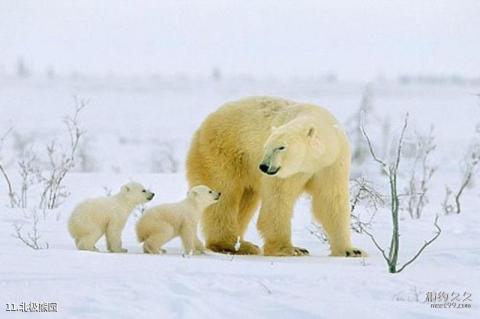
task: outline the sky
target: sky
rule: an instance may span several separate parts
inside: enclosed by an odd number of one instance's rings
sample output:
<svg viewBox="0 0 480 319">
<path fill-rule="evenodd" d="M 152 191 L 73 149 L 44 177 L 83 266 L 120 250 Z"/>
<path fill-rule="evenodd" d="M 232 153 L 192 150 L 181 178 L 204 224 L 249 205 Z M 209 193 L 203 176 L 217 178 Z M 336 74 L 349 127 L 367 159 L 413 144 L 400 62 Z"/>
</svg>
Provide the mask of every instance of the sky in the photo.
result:
<svg viewBox="0 0 480 319">
<path fill-rule="evenodd" d="M 403 74 L 426 75 L 445 75 L 456 74 L 469 77 L 480 77 L 480 0 L 407 0 L 281 1 L 277 0 L 205 1 L 154 1 L 96 0 L 76 1 L 56 0 L 46 1 L 0 0 L 0 71 L 13 72 L 16 61 L 21 57 L 36 72 L 43 72 L 49 66 L 59 73 L 78 72 L 88 74 L 189 74 L 210 74 L 215 67 L 225 74 L 239 75 L 288 77 L 297 76 L 322 76 L 329 73 L 336 74 L 340 79 L 367 80 L 378 77 L 394 78 Z"/>
</svg>

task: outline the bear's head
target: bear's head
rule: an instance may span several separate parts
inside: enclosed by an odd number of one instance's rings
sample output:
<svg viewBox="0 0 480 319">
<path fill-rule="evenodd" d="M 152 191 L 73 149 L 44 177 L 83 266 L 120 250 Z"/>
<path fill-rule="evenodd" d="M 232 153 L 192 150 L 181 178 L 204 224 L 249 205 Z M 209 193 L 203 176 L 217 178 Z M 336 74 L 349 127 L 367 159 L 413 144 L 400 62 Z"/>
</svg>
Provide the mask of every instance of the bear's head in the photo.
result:
<svg viewBox="0 0 480 319">
<path fill-rule="evenodd" d="M 215 203 L 220 199 L 221 193 L 215 191 L 204 185 L 198 185 L 193 187 L 189 190 L 187 195 L 189 199 L 194 200 L 196 204 L 203 208 L 205 208 Z"/>
<path fill-rule="evenodd" d="M 134 182 L 130 182 L 130 183 L 123 185 L 120 192 L 122 196 L 132 203 L 136 205 L 145 203 L 153 199 L 155 194 L 147 189 L 139 183 Z"/>
<path fill-rule="evenodd" d="M 312 170 L 315 165 L 316 160 L 324 151 L 324 147 L 317 135 L 317 128 L 313 125 L 299 126 L 285 125 L 278 128 L 273 127 L 271 134 L 266 141 L 264 145 L 264 149 L 263 158 L 259 166 L 259 168 L 264 174 L 285 178 L 300 172 L 308 172 Z"/>
</svg>

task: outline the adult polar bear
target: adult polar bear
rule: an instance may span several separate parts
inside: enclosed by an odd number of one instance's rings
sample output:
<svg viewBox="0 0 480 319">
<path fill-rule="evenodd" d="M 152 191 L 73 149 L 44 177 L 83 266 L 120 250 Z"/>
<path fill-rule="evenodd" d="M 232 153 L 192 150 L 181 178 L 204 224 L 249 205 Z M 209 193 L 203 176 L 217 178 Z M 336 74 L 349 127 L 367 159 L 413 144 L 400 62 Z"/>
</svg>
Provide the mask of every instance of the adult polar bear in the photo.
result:
<svg viewBox="0 0 480 319">
<path fill-rule="evenodd" d="M 313 215 L 323 226 L 329 238 L 332 256 L 358 257 L 366 255 L 360 250 L 352 247 L 350 236 L 349 178 L 350 150 L 347 136 L 330 113 L 321 107 L 273 97 L 251 97 L 226 104 L 208 117 L 194 135 L 187 160 L 187 176 L 191 186 L 203 184 L 223 192 L 220 201 L 205 211 L 202 222 L 207 247 L 213 251 L 243 254 L 260 254 L 260 248 L 242 238 L 261 199 L 261 205 L 257 226 L 264 241 L 263 254 L 273 256 L 291 256 L 308 254 L 307 250 L 293 246 L 291 240 L 291 220 L 295 201 L 305 191 L 311 194 Z M 241 246 L 234 248 L 239 237 Z"/>
</svg>

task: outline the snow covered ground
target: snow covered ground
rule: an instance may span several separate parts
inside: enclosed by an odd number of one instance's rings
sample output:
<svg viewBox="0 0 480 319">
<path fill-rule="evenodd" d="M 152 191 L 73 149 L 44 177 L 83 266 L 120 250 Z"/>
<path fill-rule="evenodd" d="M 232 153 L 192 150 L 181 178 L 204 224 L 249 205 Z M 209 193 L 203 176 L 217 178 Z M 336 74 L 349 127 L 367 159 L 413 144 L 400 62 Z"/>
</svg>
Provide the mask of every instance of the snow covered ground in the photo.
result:
<svg viewBox="0 0 480 319">
<path fill-rule="evenodd" d="M 310 223 L 307 199 L 302 199 L 297 206 L 294 223 L 294 243 L 310 250 L 312 256 L 295 258 L 235 257 L 209 253 L 203 256 L 182 257 L 178 240 L 167 244 L 168 254 L 163 256 L 144 255 L 136 241 L 133 228 L 136 217 L 132 216 L 124 234 L 125 247 L 129 250 L 128 254 L 93 253 L 76 251 L 66 229 L 66 219 L 73 203 L 86 196 L 102 194 L 97 181 L 108 181 L 112 186 L 121 183 L 127 177 L 97 174 L 72 174 L 67 182 L 73 193 L 71 200 L 59 210 L 61 218 L 56 222 L 54 214 L 40 223 L 41 241 L 49 242 L 50 248 L 46 250 L 31 250 L 9 235 L 12 231 L 11 223 L 19 219 L 20 211 L 3 209 L 1 228 L 5 236 L 1 236 L 2 257 L 1 270 L 2 304 L 16 302 L 57 302 L 59 308 L 57 318 L 164 318 L 266 318 L 334 318 L 341 317 L 382 318 L 387 315 L 393 318 L 458 317 L 473 318 L 478 311 L 476 299 L 480 292 L 479 286 L 480 276 L 476 270 L 480 264 L 478 245 L 480 231 L 476 226 L 480 220 L 473 207 L 468 207 L 462 216 L 442 217 L 440 222 L 443 232 L 439 240 L 410 268 L 399 274 L 389 274 L 382 258 L 365 236 L 354 235 L 354 242 L 372 255 L 365 259 L 328 258 L 328 248 L 305 229 Z M 137 176 L 157 191 L 156 203 L 182 198 L 186 185 L 182 174 Z M 433 230 L 430 215 L 419 221 L 405 220 L 402 233 L 402 256 L 413 254 L 423 238 L 431 237 Z M 473 309 L 431 309 L 430 304 L 423 302 L 428 291 L 467 292 L 473 295 Z M 387 242 L 389 226 L 387 215 L 379 215 L 373 227 L 383 242 Z M 259 243 L 255 230 L 251 227 L 247 237 Z M 103 240 L 98 247 L 105 251 Z"/>
<path fill-rule="evenodd" d="M 10 177 L 16 192 L 20 192 L 19 161 L 35 154 L 34 165 L 45 172 L 49 170 L 46 146 L 54 140 L 59 150 L 68 150 L 69 137 L 63 119 L 74 112 L 74 96 L 88 103 L 78 119 L 84 132 L 77 153 L 76 166 L 63 182 L 70 195 L 60 207 L 44 215 L 37 207 L 40 245 L 49 249 L 32 250 L 14 236 L 14 225 L 23 225 L 23 235 L 32 230 L 33 221 L 29 214 L 38 206 L 40 186 L 33 178 L 26 209 L 10 208 L 5 180 L 0 174 L 0 283 L 0 318 L 248 318 L 480 318 L 480 226 L 478 176 L 462 196 L 462 214 L 445 217 L 441 206 L 446 186 L 456 189 L 461 179 L 464 155 L 474 136 L 480 139 L 479 4 L 474 0 L 455 1 L 355 0 L 329 1 L 227 1 L 127 0 L 44 1 L 2 0 L 0 4 L 0 163 Z M 138 211 L 129 219 L 123 238 L 128 254 L 106 254 L 103 239 L 98 253 L 76 251 L 65 225 L 73 206 L 83 199 L 108 193 L 131 179 L 144 183 L 157 194 L 151 205 L 181 199 L 187 191 L 184 162 L 192 134 L 204 118 L 225 102 L 252 95 L 274 95 L 325 106 L 344 124 L 355 148 L 363 141 L 358 129 L 358 114 L 363 98 L 371 97 L 366 123 L 379 155 L 388 156 L 405 114 L 410 114 L 400 178 L 400 192 L 407 186 L 416 132 L 426 135 L 432 126 L 437 146 L 430 163 L 438 168 L 428 189 L 429 202 L 420 220 L 412 220 L 405 211 L 401 212 L 400 264 L 409 259 L 434 232 L 433 221 L 438 213 L 442 235 L 411 265 L 399 274 L 390 274 L 381 255 L 366 235 L 353 233 L 354 244 L 370 253 L 366 259 L 329 258 L 328 245 L 310 233 L 311 221 L 308 197 L 297 201 L 293 222 L 293 243 L 310 250 L 310 257 L 275 258 L 213 254 L 183 257 L 179 240 L 168 243 L 166 256 L 143 255 L 133 233 Z M 352 178 L 362 174 L 384 193 L 389 189 L 374 162 L 353 162 Z M 379 208 L 370 228 L 382 245 L 389 244 L 391 223 L 386 207 Z M 6 311 L 23 303 L 56 303 L 59 311 L 43 315 Z M 469 308 L 432 309 L 432 294 L 448 299 Z M 367 221 L 372 211 L 363 201 L 355 210 Z M 254 218 L 246 238 L 260 245 Z"/>
<path fill-rule="evenodd" d="M 400 274 L 390 275 L 383 260 L 366 236 L 354 235 L 354 242 L 368 251 L 371 256 L 365 259 L 329 258 L 327 247 L 304 228 L 309 225 L 308 200 L 302 199 L 297 206 L 294 223 L 293 239 L 296 244 L 310 249 L 311 257 L 280 258 L 229 256 L 211 253 L 202 256 L 182 257 L 178 240 L 167 244 L 168 255 L 159 256 L 144 255 L 136 241 L 133 228 L 136 217 L 132 216 L 124 234 L 124 243 L 129 252 L 125 254 L 94 253 L 76 251 L 66 229 L 66 219 L 73 203 L 84 197 L 101 193 L 100 187 L 90 188 L 101 180 L 118 186 L 127 176 L 87 174 L 72 174 L 67 182 L 73 193 L 71 200 L 60 209 L 61 217 L 57 222 L 53 215 L 40 223 L 41 240 L 49 243 L 50 249 L 33 251 L 11 236 L 13 222 L 19 219 L 20 211 L 4 209 L 0 225 L 3 235 L 0 244 L 2 248 L 0 283 L 2 290 L 1 304 L 27 302 L 58 302 L 58 313 L 48 315 L 53 318 L 254 318 L 334 318 L 345 317 L 368 318 L 473 318 L 478 314 L 479 276 L 480 256 L 478 246 L 480 218 L 471 204 L 461 216 L 443 217 L 440 221 L 443 232 L 440 238 L 417 262 Z M 420 244 L 433 233 L 432 218 L 428 216 L 419 221 L 403 220 L 401 259 L 414 253 Z M 158 192 L 155 202 L 174 200 L 182 196 L 186 186 L 182 174 L 138 176 Z M 429 303 L 425 303 L 426 293 L 441 291 L 473 294 L 472 309 L 432 309 Z M 383 243 L 388 242 L 389 223 L 386 214 L 377 216 L 373 228 Z M 250 227 L 248 238 L 260 243 L 254 227 Z M 26 315 L 8 312 L 6 318 Z M 103 240 L 98 247 L 105 252 Z"/>
<path fill-rule="evenodd" d="M 343 124 L 358 109 L 365 84 L 329 83 L 308 80 L 226 79 L 219 82 L 208 79 L 167 80 L 147 78 L 109 78 L 58 79 L 0 77 L 0 126 L 2 133 L 10 126 L 15 127 L 5 140 L 0 155 L 16 186 L 18 182 L 17 161 L 21 150 L 35 149 L 41 155 L 45 146 L 52 138 L 65 145 L 67 138 L 61 118 L 73 110 L 72 94 L 88 99 L 89 103 L 81 115 L 81 122 L 86 131 L 84 150 L 93 165 L 83 171 L 78 168 L 67 176 L 65 183 L 71 195 L 64 204 L 39 221 L 40 243 L 48 242 L 48 249 L 34 251 L 12 236 L 15 222 L 25 223 L 24 230 L 30 230 L 32 220 L 24 218 L 22 210 L 7 208 L 8 200 L 3 179 L 1 183 L 0 246 L 0 300 L 2 305 L 35 302 L 58 303 L 58 312 L 43 316 L 50 318 L 371 318 L 474 318 L 479 316 L 480 278 L 478 271 L 480 264 L 480 217 L 477 206 L 479 199 L 479 187 L 466 190 L 462 215 L 441 217 L 439 223 L 442 229 L 441 237 L 414 263 L 400 274 L 388 274 L 385 262 L 368 237 L 354 233 L 353 242 L 371 255 L 364 259 L 330 258 L 327 245 L 307 231 L 311 221 L 308 198 L 302 198 L 296 206 L 293 224 L 293 242 L 310 250 L 310 257 L 284 258 L 232 256 L 209 253 L 201 256 L 182 257 L 180 241 L 176 240 L 167 245 L 168 254 L 163 256 L 144 255 L 136 241 L 133 227 L 138 215 L 130 217 L 123 236 L 127 254 L 94 253 L 76 251 L 66 229 L 66 221 L 73 206 L 82 199 L 105 194 L 105 188 L 115 190 L 131 178 L 147 185 L 157 194 L 152 204 L 183 198 L 187 188 L 183 165 L 191 134 L 206 115 L 224 102 L 248 95 L 264 94 L 284 96 L 328 106 Z M 433 232 L 433 217 L 439 212 L 445 184 L 456 185 L 460 176 L 458 164 L 479 119 L 478 87 L 449 85 L 402 85 L 390 82 L 373 83 L 374 116 L 383 122 L 389 119 L 394 137 L 404 112 L 410 111 L 411 129 L 425 131 L 434 123 L 438 147 L 434 161 L 440 167 L 429 195 L 430 202 L 421 220 L 413 220 L 402 214 L 400 261 L 406 261 Z M 468 309 L 435 309 L 426 301 L 427 292 L 445 292 L 471 295 Z M 159 173 L 153 162 L 156 149 L 167 142 L 178 164 L 177 172 Z M 380 210 L 374 220 L 372 230 L 383 245 L 389 242 L 390 221 L 387 211 Z M 246 238 L 261 244 L 253 222 Z M 1 318 L 34 317 L 24 313 L 4 312 Z M 377 138 L 381 129 L 372 120 L 368 128 Z M 375 166 L 371 163 L 355 169 L 365 172 L 375 172 Z M 369 176 L 381 187 L 381 177 Z M 38 201 L 34 190 L 31 196 L 33 202 Z M 98 247 L 105 252 L 103 240 Z"/>
</svg>

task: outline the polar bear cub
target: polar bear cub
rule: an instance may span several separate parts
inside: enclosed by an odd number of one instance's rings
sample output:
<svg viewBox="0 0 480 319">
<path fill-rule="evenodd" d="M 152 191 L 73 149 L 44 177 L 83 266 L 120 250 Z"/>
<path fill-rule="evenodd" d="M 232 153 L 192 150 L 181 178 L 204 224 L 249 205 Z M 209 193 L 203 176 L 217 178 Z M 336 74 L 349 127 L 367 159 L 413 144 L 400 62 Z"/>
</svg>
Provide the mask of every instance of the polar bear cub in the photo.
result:
<svg viewBox="0 0 480 319">
<path fill-rule="evenodd" d="M 205 209 L 219 200 L 221 193 L 214 191 L 203 185 L 191 187 L 187 194 L 187 198 L 182 201 L 175 203 L 165 204 L 153 207 L 147 210 L 137 223 L 136 229 L 139 242 L 143 244 L 143 249 L 145 253 L 157 254 L 161 252 L 165 254 L 165 250 L 160 247 L 175 237 L 180 236 L 182 241 L 185 254 L 200 253 L 204 251 L 204 246 L 197 235 L 197 227 L 202 214 Z"/>
<path fill-rule="evenodd" d="M 106 238 L 107 248 L 110 252 L 126 252 L 127 250 L 122 248 L 121 235 L 126 222 L 130 214 L 136 206 L 150 201 L 156 195 L 138 183 L 132 182 L 122 186 L 120 192 L 112 196 L 95 198 L 86 200 L 77 205 L 69 219 L 68 228 L 71 235 L 75 241 L 76 247 L 80 250 L 98 251 L 95 245 L 103 234 Z"/>
</svg>

